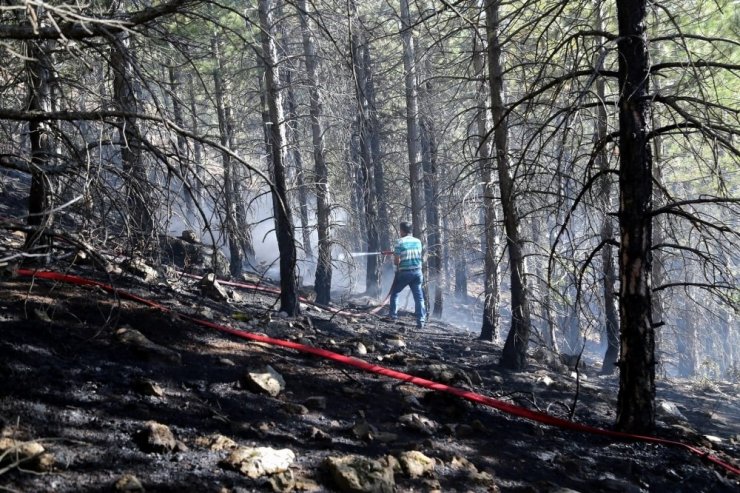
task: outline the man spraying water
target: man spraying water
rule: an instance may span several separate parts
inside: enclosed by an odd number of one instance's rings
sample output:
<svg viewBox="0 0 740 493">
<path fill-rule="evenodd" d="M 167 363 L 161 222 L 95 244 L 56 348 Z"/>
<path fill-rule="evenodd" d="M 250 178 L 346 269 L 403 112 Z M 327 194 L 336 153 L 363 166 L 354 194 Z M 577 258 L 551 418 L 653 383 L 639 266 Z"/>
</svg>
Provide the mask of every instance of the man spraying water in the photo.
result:
<svg viewBox="0 0 740 493">
<path fill-rule="evenodd" d="M 389 315 L 393 320 L 397 319 L 397 303 L 400 292 L 408 285 L 415 301 L 415 315 L 417 322 L 417 328 L 423 328 L 426 318 L 426 312 L 422 289 L 423 282 L 422 265 L 422 245 L 420 240 L 412 236 L 412 227 L 410 223 L 404 221 L 399 224 L 401 238 L 397 241 L 394 251 L 394 260 L 397 270 L 390 294 L 390 304 Z"/>
</svg>

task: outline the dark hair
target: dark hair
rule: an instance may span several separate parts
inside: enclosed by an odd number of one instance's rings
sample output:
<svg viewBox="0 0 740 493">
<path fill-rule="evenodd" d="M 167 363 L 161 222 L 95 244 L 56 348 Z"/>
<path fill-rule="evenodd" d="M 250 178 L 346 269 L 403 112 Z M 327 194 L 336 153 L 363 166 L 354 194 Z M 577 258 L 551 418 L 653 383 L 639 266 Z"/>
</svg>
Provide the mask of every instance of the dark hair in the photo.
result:
<svg viewBox="0 0 740 493">
<path fill-rule="evenodd" d="M 412 231 L 412 227 L 411 223 L 406 221 L 402 221 L 399 225 L 401 233 L 406 234 L 410 234 Z"/>
</svg>

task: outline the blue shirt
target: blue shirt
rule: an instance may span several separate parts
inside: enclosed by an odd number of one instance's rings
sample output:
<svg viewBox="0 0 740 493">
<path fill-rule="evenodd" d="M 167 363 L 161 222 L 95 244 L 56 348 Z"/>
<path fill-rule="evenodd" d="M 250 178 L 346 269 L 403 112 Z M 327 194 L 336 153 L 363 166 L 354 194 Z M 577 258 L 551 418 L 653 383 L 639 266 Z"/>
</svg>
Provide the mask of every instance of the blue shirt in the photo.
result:
<svg viewBox="0 0 740 493">
<path fill-rule="evenodd" d="M 420 240 L 410 235 L 406 235 L 398 240 L 393 253 L 401 259 L 398 265 L 398 271 L 407 271 L 421 269 L 422 263 L 422 245 Z"/>
</svg>

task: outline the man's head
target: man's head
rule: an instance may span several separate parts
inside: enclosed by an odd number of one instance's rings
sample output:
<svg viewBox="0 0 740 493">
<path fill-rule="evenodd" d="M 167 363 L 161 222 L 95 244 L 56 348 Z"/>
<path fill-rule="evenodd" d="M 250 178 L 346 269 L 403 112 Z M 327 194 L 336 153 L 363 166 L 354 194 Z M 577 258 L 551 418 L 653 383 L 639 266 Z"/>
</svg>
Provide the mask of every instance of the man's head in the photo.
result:
<svg viewBox="0 0 740 493">
<path fill-rule="evenodd" d="M 412 233 L 412 226 L 410 222 L 404 221 L 399 223 L 399 227 L 400 231 L 403 236 L 408 235 Z"/>
</svg>

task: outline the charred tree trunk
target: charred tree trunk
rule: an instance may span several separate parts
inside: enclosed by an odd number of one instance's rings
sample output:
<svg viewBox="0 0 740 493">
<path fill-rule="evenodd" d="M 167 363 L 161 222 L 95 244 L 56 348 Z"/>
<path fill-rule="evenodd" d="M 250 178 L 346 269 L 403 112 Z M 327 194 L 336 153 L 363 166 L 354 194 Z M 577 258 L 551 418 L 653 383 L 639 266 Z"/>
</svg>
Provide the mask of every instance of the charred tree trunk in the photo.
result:
<svg viewBox="0 0 740 493">
<path fill-rule="evenodd" d="M 423 241 L 425 228 L 423 209 L 424 205 L 423 196 L 422 168 L 419 142 L 420 138 L 419 127 L 418 94 L 418 84 L 416 72 L 416 65 L 415 42 L 412 32 L 409 4 L 408 0 L 400 0 L 400 12 L 402 25 L 401 36 L 403 44 L 403 56 L 406 105 L 407 139 L 407 145 L 409 161 L 409 166 L 411 205 L 413 236 Z"/>
<path fill-rule="evenodd" d="M 203 151 L 201 142 L 196 139 L 193 143 L 194 152 L 193 175 L 195 183 L 192 187 L 194 194 L 194 200 L 199 203 L 202 199 L 202 195 L 204 176 L 202 162 L 202 157 Z M 193 78 L 192 73 L 188 78 L 188 91 L 190 103 L 190 111 L 191 115 L 190 128 L 192 133 L 198 135 L 198 122 L 197 117 L 198 113 L 197 109 Z"/>
<path fill-rule="evenodd" d="M 186 139 L 182 134 L 178 133 L 177 138 L 176 154 L 179 166 L 179 171 L 182 182 L 181 184 L 182 188 L 181 194 L 184 201 L 187 216 L 191 217 L 195 215 L 195 208 L 193 202 L 193 190 L 190 181 L 192 174 L 191 162 Z M 184 128 L 182 103 L 180 98 L 182 82 L 181 72 L 176 67 L 170 66 L 168 70 L 170 85 L 174 122 L 180 128 Z"/>
<path fill-rule="evenodd" d="M 353 122 L 351 135 L 349 144 L 347 164 L 347 175 L 351 189 L 351 205 L 353 213 L 350 222 L 354 227 L 355 234 L 351 234 L 351 244 L 354 250 L 359 251 L 367 248 L 367 223 L 364 208 L 362 181 L 362 175 L 360 171 L 361 164 L 360 151 L 359 123 L 357 117 Z"/>
<path fill-rule="evenodd" d="M 424 114 L 420 122 L 424 191 L 426 207 L 426 219 L 428 227 L 427 239 L 429 283 L 434 290 L 434 308 L 426 307 L 437 318 L 442 318 L 443 308 L 442 267 L 442 244 L 439 214 L 438 168 L 437 164 L 438 154 L 438 148 L 435 124 L 432 116 L 434 112 L 432 107 L 433 87 L 431 82 L 427 81 L 424 87 L 422 100 L 425 108 Z M 429 288 L 425 292 L 426 300 L 430 299 L 427 295 Z"/>
<path fill-rule="evenodd" d="M 299 0 L 299 5 L 303 38 L 303 44 L 309 81 L 310 109 L 313 153 L 315 168 L 315 191 L 317 199 L 317 213 L 318 255 L 314 287 L 316 294 L 316 303 L 327 304 L 331 301 L 332 262 L 331 254 L 332 242 L 330 223 L 330 200 L 328 184 L 328 170 L 324 153 L 324 131 L 322 123 L 323 113 L 322 102 L 319 91 L 316 52 L 309 25 L 306 0 Z"/>
<path fill-rule="evenodd" d="M 605 215 L 601 231 L 602 250 L 601 255 L 603 274 L 604 318 L 607 347 L 602 364 L 601 374 L 612 374 L 616 371 L 619 354 L 619 323 L 616 306 L 616 284 L 617 278 L 614 263 L 613 247 L 610 243 L 614 240 L 613 222 L 609 214 L 611 188 L 608 176 L 603 176 L 601 193 Z"/>
<path fill-rule="evenodd" d="M 306 258 L 311 260 L 314 256 L 310 239 L 311 230 L 309 220 L 309 214 L 308 193 L 302 155 L 300 148 L 300 144 L 297 112 L 291 72 L 286 69 L 285 74 L 284 86 L 286 89 L 286 103 L 287 117 L 286 126 L 288 133 L 287 137 L 290 143 L 290 153 L 295 171 L 295 176 L 298 195 L 298 200 L 303 248 Z"/>
<path fill-rule="evenodd" d="M 390 228 L 385 188 L 385 173 L 381 158 L 380 135 L 380 124 L 377 113 L 375 94 L 373 68 L 370 45 L 366 43 L 363 50 L 363 69 L 365 77 L 364 91 L 367 102 L 368 116 L 368 128 L 371 156 L 373 164 L 373 168 L 376 202 L 378 206 L 378 226 L 377 226 L 380 249 L 386 251 L 391 249 Z"/>
<path fill-rule="evenodd" d="M 300 145 L 298 117 L 293 78 L 293 70 L 290 66 L 280 71 L 280 86 L 285 88 L 284 111 L 286 118 L 286 137 L 289 148 L 289 154 L 295 179 L 295 185 L 297 189 L 298 206 L 303 250 L 306 259 L 313 259 L 314 256 L 310 238 L 311 232 L 309 217 L 308 188 L 306 184 L 306 177 Z M 289 40 L 285 31 L 280 23 L 280 41 L 279 55 L 285 59 L 289 58 L 286 48 Z M 280 9 L 276 14 L 280 19 L 284 16 Z"/>
<path fill-rule="evenodd" d="M 463 226 L 462 231 L 458 231 L 453 240 L 455 248 L 454 264 L 455 278 L 455 295 L 458 301 L 468 303 L 468 287 L 467 264 L 467 257 L 468 251 L 466 243 L 467 229 L 466 221 L 461 207 L 458 206 L 455 220 Z"/>
<path fill-rule="evenodd" d="M 656 369 L 664 365 L 660 357 L 664 349 L 663 328 L 665 323 L 666 305 L 666 298 L 661 291 L 653 291 L 651 301 L 653 326 L 655 330 L 655 357 Z M 659 248 L 653 249 L 652 258 L 651 287 L 658 287 L 664 284 L 668 276 L 666 269 L 664 256 Z M 663 155 L 663 142 L 660 134 L 653 136 L 652 142 L 654 151 L 653 158 L 653 180 L 659 190 L 663 189 L 662 159 Z M 666 236 L 665 215 L 658 215 L 654 220 L 652 236 L 652 245 L 662 245 Z M 654 195 L 653 208 L 659 208 L 664 206 L 666 202 L 662 190 Z M 653 128 L 660 128 L 660 123 L 656 114 L 652 122 Z M 660 87 L 657 78 L 653 78 L 655 86 L 655 92 L 660 92 Z"/>
<path fill-rule="evenodd" d="M 114 98 L 116 109 L 127 115 L 119 119 L 119 128 L 120 150 L 126 189 L 127 204 L 129 211 L 127 222 L 134 241 L 134 249 L 143 249 L 151 238 L 154 228 L 154 221 L 151 210 L 152 204 L 150 186 L 144 161 L 141 138 L 137 119 L 134 115 L 138 114 L 138 105 L 134 87 L 133 57 L 129 46 L 131 33 L 123 32 L 111 37 L 112 51 L 110 60 L 113 76 Z"/>
<path fill-rule="evenodd" d="M 676 329 L 677 329 L 676 346 L 678 356 L 677 369 L 678 376 L 684 378 L 691 378 L 696 376 L 699 363 L 698 339 L 697 321 L 695 316 L 692 312 L 686 311 L 683 316 L 677 318 Z"/>
<path fill-rule="evenodd" d="M 281 303 L 280 310 L 286 312 L 290 317 L 300 314 L 296 274 L 295 274 L 297 255 L 292 215 L 288 201 L 283 155 L 285 139 L 284 137 L 282 108 L 278 86 L 277 59 L 275 46 L 272 35 L 273 30 L 270 9 L 272 4 L 272 0 L 259 0 L 258 4 L 261 32 L 262 52 L 264 63 L 266 100 L 271 125 L 269 129 L 269 155 L 271 159 L 271 172 L 273 180 L 272 192 L 278 247 L 280 253 Z"/>
<path fill-rule="evenodd" d="M 652 321 L 651 287 L 650 283 L 652 234 L 652 157 L 648 138 L 651 107 L 648 89 L 650 72 L 646 23 L 647 6 L 645 0 L 618 0 L 617 5 L 619 35 L 618 50 L 620 165 L 619 169 L 620 199 L 619 215 L 620 223 L 619 273 L 620 277 L 620 385 L 617 407 L 617 427 L 622 431 L 637 433 L 650 433 L 655 427 L 655 390 L 654 329 Z"/>
<path fill-rule="evenodd" d="M 616 306 L 616 275 L 612 242 L 614 241 L 614 226 L 611 211 L 611 177 L 608 173 L 609 164 L 606 148 L 603 144 L 608 137 L 608 125 L 607 112 L 603 102 L 606 101 L 606 84 L 604 78 L 597 78 L 595 85 L 596 94 L 598 103 L 596 129 L 594 136 L 594 144 L 601 147 L 596 158 L 596 163 L 599 170 L 603 175 L 601 179 L 599 194 L 603 216 L 600 235 L 602 246 L 601 257 L 603 274 L 604 332 L 607 346 L 602 364 L 601 374 L 607 375 L 612 374 L 617 370 L 617 363 L 619 356 L 619 322 Z M 606 56 L 606 50 L 603 39 L 598 38 L 599 47 L 596 52 L 595 67 L 599 70 Z M 599 31 L 603 30 L 603 4 L 599 3 L 596 9 L 596 22 L 595 29 Z"/>
<path fill-rule="evenodd" d="M 494 140 L 500 192 L 509 258 L 511 293 L 511 326 L 504 347 L 500 363 L 503 367 L 513 369 L 523 369 L 526 364 L 526 354 L 531 328 L 528 294 L 525 275 L 525 260 L 522 241 L 520 237 L 519 222 L 513 178 L 511 172 L 508 151 L 508 130 L 505 115 L 502 52 L 499 37 L 499 7 L 501 3 L 497 0 L 487 4 L 486 12 L 488 43 L 489 80 L 492 103 L 492 114 L 494 125 Z"/>
<path fill-rule="evenodd" d="M 358 107 L 357 125 L 359 136 L 359 154 L 361 178 L 361 186 L 366 220 L 367 248 L 369 252 L 379 251 L 380 245 L 378 230 L 377 209 L 378 205 L 375 193 L 374 170 L 370 145 L 369 110 L 366 88 L 367 75 L 365 71 L 364 56 L 363 52 L 366 48 L 364 37 L 359 31 L 360 27 L 356 26 L 352 29 L 351 40 L 352 45 L 351 52 L 354 71 L 355 90 Z M 376 297 L 380 295 L 380 270 L 378 260 L 378 255 L 366 255 L 366 295 Z M 352 16 L 356 16 L 356 7 L 353 1 L 350 6 Z"/>
<path fill-rule="evenodd" d="M 241 274 L 244 259 L 238 235 L 236 200 L 238 200 L 234 193 L 233 174 L 233 166 L 231 156 L 228 152 L 222 150 L 223 184 L 225 207 L 225 229 L 230 255 L 230 274 L 235 277 Z M 211 43 L 216 59 L 217 65 L 213 73 L 218 120 L 219 126 L 220 142 L 223 148 L 230 149 L 232 140 L 232 125 L 230 121 L 230 110 L 225 103 L 225 90 L 222 74 L 223 63 L 218 44 L 218 40 L 214 38 Z"/>
<path fill-rule="evenodd" d="M 363 124 L 361 116 L 359 126 L 361 128 L 359 141 L 360 151 L 360 169 L 364 209 L 366 218 L 367 246 L 368 252 L 377 252 L 379 249 L 379 238 L 377 229 L 376 200 L 374 195 L 373 180 L 373 170 L 371 166 L 368 136 Z M 377 297 L 380 293 L 380 272 L 378 260 L 378 255 L 367 255 L 366 268 L 366 289 L 365 294 L 372 297 Z"/>
<path fill-rule="evenodd" d="M 28 123 L 31 161 L 31 183 L 28 204 L 28 214 L 27 223 L 29 227 L 33 228 L 26 238 L 24 249 L 30 255 L 48 260 L 51 244 L 50 238 L 44 235 L 45 229 L 51 227 L 53 222 L 52 205 L 52 188 L 50 178 L 42 169 L 48 168 L 52 161 L 52 135 L 51 130 L 46 122 L 35 120 Z M 29 41 L 26 45 L 28 57 L 26 61 L 27 86 L 28 90 L 27 104 L 29 111 L 46 112 L 52 111 L 52 92 L 51 83 L 53 66 L 48 46 L 49 42 Z"/>
<path fill-rule="evenodd" d="M 499 312 L 498 307 L 500 299 L 499 286 L 499 267 L 498 263 L 499 249 L 499 237 L 496 233 L 498 228 L 494 192 L 494 166 L 491 154 L 491 145 L 488 138 L 489 132 L 488 92 L 485 87 L 485 70 L 484 61 L 479 47 L 478 32 L 473 32 L 474 39 L 473 62 L 476 73 L 481 79 L 477 97 L 479 111 L 476 116 L 477 132 L 477 150 L 482 187 L 484 226 L 483 236 L 484 260 L 484 300 L 481 330 L 479 339 L 493 342 L 498 338 L 499 322 Z"/>
</svg>

